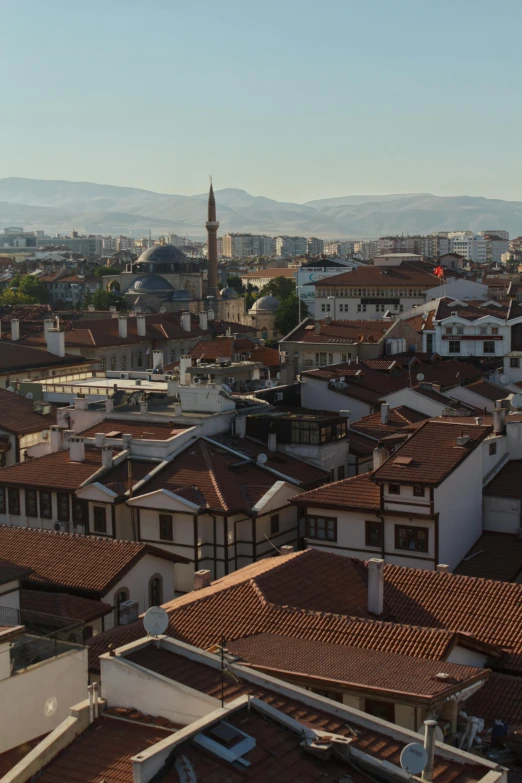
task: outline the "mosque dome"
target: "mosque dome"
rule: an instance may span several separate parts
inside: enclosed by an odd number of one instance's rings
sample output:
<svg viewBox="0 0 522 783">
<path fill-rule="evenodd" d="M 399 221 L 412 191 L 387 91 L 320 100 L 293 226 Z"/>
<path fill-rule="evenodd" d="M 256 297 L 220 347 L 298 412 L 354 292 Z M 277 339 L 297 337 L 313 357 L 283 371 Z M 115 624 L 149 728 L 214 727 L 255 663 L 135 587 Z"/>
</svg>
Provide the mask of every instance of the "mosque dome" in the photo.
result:
<svg viewBox="0 0 522 783">
<path fill-rule="evenodd" d="M 189 291 L 183 290 L 177 290 L 172 294 L 171 301 L 192 301 L 192 295 Z"/>
<path fill-rule="evenodd" d="M 223 288 L 220 292 L 220 295 L 223 300 L 231 300 L 239 298 L 237 292 L 234 288 L 230 287 L 225 287 L 227 288 Z"/>
<path fill-rule="evenodd" d="M 145 250 L 139 257 L 136 263 L 141 264 L 184 264 L 188 262 L 187 258 L 180 248 L 170 244 L 159 244 Z"/>
<path fill-rule="evenodd" d="M 265 311 L 276 311 L 278 308 L 280 303 L 278 299 L 275 297 L 269 295 L 260 298 L 255 301 L 250 309 L 258 312 Z"/>
<path fill-rule="evenodd" d="M 156 274 L 147 274 L 138 278 L 134 282 L 131 290 L 135 291 L 144 292 L 167 291 L 173 290 L 171 284 L 164 278 Z"/>
</svg>

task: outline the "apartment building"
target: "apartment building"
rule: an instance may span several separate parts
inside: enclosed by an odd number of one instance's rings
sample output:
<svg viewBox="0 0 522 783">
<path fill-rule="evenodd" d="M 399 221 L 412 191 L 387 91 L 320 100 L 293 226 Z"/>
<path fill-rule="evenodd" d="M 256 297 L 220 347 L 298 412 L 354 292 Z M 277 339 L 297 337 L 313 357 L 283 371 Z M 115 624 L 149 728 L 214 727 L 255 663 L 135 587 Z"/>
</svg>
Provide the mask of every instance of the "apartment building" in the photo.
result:
<svg viewBox="0 0 522 783">
<path fill-rule="evenodd" d="M 269 256 L 274 254 L 274 242 L 273 238 L 265 235 L 257 235 L 237 233 L 227 233 L 222 238 L 222 255 L 228 258 L 240 259 L 252 256 Z"/>
<path fill-rule="evenodd" d="M 455 234 L 450 235 L 450 251 L 461 255 L 468 261 L 479 264 L 486 263 L 488 259 L 486 239 L 483 236 L 467 233 Z"/>
<path fill-rule="evenodd" d="M 275 254 L 278 256 L 294 257 L 306 255 L 308 251 L 308 245 L 306 237 L 292 236 L 288 236 L 284 235 L 275 237 Z"/>
<path fill-rule="evenodd" d="M 366 241 L 362 240 L 354 242 L 354 254 L 359 258 L 363 260 L 368 261 L 372 259 L 378 252 L 378 244 L 377 240 L 370 240 Z"/>
<path fill-rule="evenodd" d="M 319 255 L 323 253 L 325 244 L 323 240 L 316 237 L 309 237 L 307 240 L 307 254 L 313 256 Z"/>
</svg>

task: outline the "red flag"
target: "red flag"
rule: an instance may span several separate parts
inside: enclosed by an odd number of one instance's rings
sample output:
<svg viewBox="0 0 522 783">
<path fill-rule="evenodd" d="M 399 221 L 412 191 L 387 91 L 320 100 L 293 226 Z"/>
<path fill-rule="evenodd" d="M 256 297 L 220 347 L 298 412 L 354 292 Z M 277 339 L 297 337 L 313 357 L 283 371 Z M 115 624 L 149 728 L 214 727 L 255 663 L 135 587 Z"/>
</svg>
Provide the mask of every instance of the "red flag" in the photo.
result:
<svg viewBox="0 0 522 783">
<path fill-rule="evenodd" d="M 444 269 L 443 267 L 439 265 L 434 270 L 434 274 L 440 278 L 444 277 Z"/>
</svg>

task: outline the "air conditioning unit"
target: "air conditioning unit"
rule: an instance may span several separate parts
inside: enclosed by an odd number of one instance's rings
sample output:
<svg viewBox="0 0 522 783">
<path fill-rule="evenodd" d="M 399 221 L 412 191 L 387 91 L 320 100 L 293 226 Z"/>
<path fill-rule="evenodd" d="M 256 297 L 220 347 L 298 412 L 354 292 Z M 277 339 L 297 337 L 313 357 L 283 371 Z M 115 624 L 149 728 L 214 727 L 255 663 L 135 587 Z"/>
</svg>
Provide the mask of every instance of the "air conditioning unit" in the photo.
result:
<svg viewBox="0 0 522 783">
<path fill-rule="evenodd" d="M 54 525 L 54 530 L 57 532 L 67 532 L 67 523 L 63 522 L 55 522 Z"/>
<path fill-rule="evenodd" d="M 121 372 L 119 377 L 121 378 L 119 379 L 128 379 L 129 375 L 129 374 L 125 372 Z"/>
<path fill-rule="evenodd" d="M 137 620 L 139 616 L 139 610 L 138 601 L 134 600 L 128 600 L 119 604 L 119 623 L 122 625 L 126 625 L 131 623 Z"/>
</svg>

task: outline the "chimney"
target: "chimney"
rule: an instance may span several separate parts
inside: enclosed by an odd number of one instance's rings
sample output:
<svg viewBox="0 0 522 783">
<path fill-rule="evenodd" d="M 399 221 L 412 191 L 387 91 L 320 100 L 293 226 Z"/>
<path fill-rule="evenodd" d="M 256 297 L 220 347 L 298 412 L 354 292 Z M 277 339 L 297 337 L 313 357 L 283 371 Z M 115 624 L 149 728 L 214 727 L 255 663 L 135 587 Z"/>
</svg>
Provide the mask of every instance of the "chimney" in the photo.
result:
<svg viewBox="0 0 522 783">
<path fill-rule="evenodd" d="M 389 409 L 390 407 L 388 403 L 382 403 L 380 411 L 381 415 L 381 424 L 386 425 L 389 423 Z"/>
<path fill-rule="evenodd" d="M 50 430 L 50 436 L 51 452 L 57 452 L 61 450 L 62 446 L 62 428 L 58 425 L 51 425 Z"/>
<path fill-rule="evenodd" d="M 245 415 L 240 417 L 236 417 L 235 422 L 235 435 L 239 438 L 245 438 L 246 434 L 246 419 Z"/>
<path fill-rule="evenodd" d="M 51 329 L 53 328 L 53 323 L 54 323 L 53 319 L 45 319 L 43 323 L 44 325 L 44 338 L 47 339 L 47 332 Z"/>
<path fill-rule="evenodd" d="M 70 462 L 81 462 L 85 461 L 85 445 L 84 438 L 79 436 L 74 435 L 70 437 L 69 441 L 70 457 Z"/>
<path fill-rule="evenodd" d="M 201 312 L 199 315 L 199 325 L 201 330 L 206 331 L 207 331 L 208 327 L 208 314 L 205 312 Z"/>
<path fill-rule="evenodd" d="M 181 386 L 186 384 L 185 376 L 188 368 L 192 366 L 192 357 L 188 355 L 181 355 L 180 358 L 179 376 Z"/>
<path fill-rule="evenodd" d="M 211 584 L 211 574 L 210 570 L 202 569 L 194 573 L 194 591 L 199 590 L 205 588 Z"/>
<path fill-rule="evenodd" d="M 137 332 L 138 336 L 145 336 L 146 334 L 146 317 L 143 315 L 138 315 L 136 319 L 137 325 Z"/>
<path fill-rule="evenodd" d="M 449 566 L 446 564 L 438 564 L 436 567 L 436 571 L 440 573 L 448 573 L 449 571 Z"/>
<path fill-rule="evenodd" d="M 191 331 L 191 316 L 190 312 L 183 312 L 181 315 L 181 325 L 183 330 L 189 332 Z"/>
<path fill-rule="evenodd" d="M 146 399 L 142 399 L 140 402 L 140 413 L 146 414 L 148 411 L 148 402 Z"/>
<path fill-rule="evenodd" d="M 500 435 L 505 433 L 506 427 L 505 415 L 505 410 L 502 406 L 502 400 L 496 400 L 496 406 L 493 411 L 493 429 L 495 435 Z"/>
<path fill-rule="evenodd" d="M 20 336 L 19 319 L 14 319 L 12 320 L 11 321 L 11 341 L 14 342 L 19 340 Z"/>
<path fill-rule="evenodd" d="M 351 411 L 349 410 L 340 410 L 339 412 L 339 416 L 347 419 L 347 423 L 348 422 L 351 416 Z"/>
<path fill-rule="evenodd" d="M 284 545 L 280 547 L 280 552 L 281 556 L 284 556 L 292 554 L 295 548 L 291 545 Z"/>
<path fill-rule="evenodd" d="M 277 450 L 277 434 L 275 433 L 269 433 L 268 436 L 268 441 L 267 443 L 269 452 L 276 452 Z"/>
<path fill-rule="evenodd" d="M 163 352 L 162 350 L 153 350 L 153 369 L 159 368 L 163 368 L 164 359 Z"/>
<path fill-rule="evenodd" d="M 436 720 L 424 720 L 425 730 L 425 734 L 424 747 L 427 753 L 428 759 L 423 771 L 422 772 L 422 780 L 428 783 L 432 782 L 433 776 L 434 756 L 435 752 L 436 732 L 438 724 Z"/>
<path fill-rule="evenodd" d="M 215 320 L 215 312 L 213 309 L 209 309 L 207 312 L 208 322 Z"/>
<path fill-rule="evenodd" d="M 118 318 L 118 327 L 119 337 L 123 339 L 127 339 L 127 316 L 121 314 Z"/>
<path fill-rule="evenodd" d="M 82 395 L 78 395 L 74 400 L 74 406 L 75 410 L 85 411 L 88 407 L 88 401 L 86 397 Z"/>
<path fill-rule="evenodd" d="M 113 411 L 114 404 L 112 398 L 107 398 L 105 401 L 105 409 L 106 413 L 112 413 Z"/>
<path fill-rule="evenodd" d="M 382 446 L 377 446 L 373 451 L 373 470 L 376 470 L 383 464 L 387 457 L 387 453 L 386 449 Z"/>
<path fill-rule="evenodd" d="M 99 448 L 100 448 L 104 445 L 105 439 L 106 438 L 105 433 L 95 433 L 95 446 Z"/>
<path fill-rule="evenodd" d="M 319 321 L 315 321 L 314 326 L 314 334 L 316 335 L 320 335 L 321 333 L 321 322 Z"/>
<path fill-rule="evenodd" d="M 115 305 L 109 307 L 109 312 L 111 312 L 113 314 L 117 314 L 117 309 Z M 116 316 L 117 318 L 117 315 Z"/>
<path fill-rule="evenodd" d="M 65 356 L 65 333 L 55 328 L 48 330 L 46 335 L 47 351 L 61 358 Z"/>
<path fill-rule="evenodd" d="M 379 616 L 383 613 L 384 603 L 384 566 L 385 562 L 383 559 L 373 558 L 368 561 L 368 612 L 375 615 Z"/>
<path fill-rule="evenodd" d="M 113 461 L 113 452 L 112 447 L 108 445 L 104 445 L 101 450 L 102 452 L 102 466 L 108 468 L 112 467 Z"/>
<path fill-rule="evenodd" d="M 475 417 L 475 424 L 478 426 L 482 425 L 483 420 L 482 417 Z"/>
<path fill-rule="evenodd" d="M 95 305 L 91 304 L 89 304 L 87 310 L 88 308 L 88 312 L 95 312 Z"/>
</svg>

